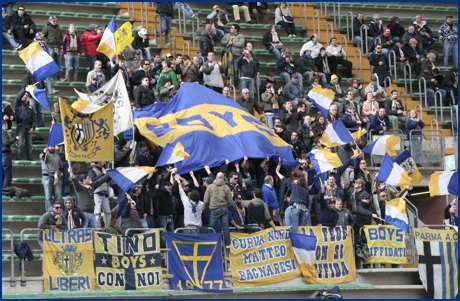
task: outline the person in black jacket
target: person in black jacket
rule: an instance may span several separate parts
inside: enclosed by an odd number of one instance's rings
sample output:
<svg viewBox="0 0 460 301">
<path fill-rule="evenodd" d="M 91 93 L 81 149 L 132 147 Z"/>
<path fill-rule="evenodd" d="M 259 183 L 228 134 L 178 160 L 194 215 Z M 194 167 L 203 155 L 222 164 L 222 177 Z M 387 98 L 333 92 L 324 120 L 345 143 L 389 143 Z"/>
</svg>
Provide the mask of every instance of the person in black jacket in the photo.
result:
<svg viewBox="0 0 460 301">
<path fill-rule="evenodd" d="M 25 13 L 25 8 L 23 5 L 19 5 L 17 11 L 13 13 L 11 17 L 11 21 L 14 32 L 15 38 L 19 39 L 23 47 L 25 48 L 30 44 L 27 42 L 27 38 L 32 39 L 35 37 L 36 31 L 36 26 L 29 14 Z"/>
<path fill-rule="evenodd" d="M 451 90 L 453 93 L 454 99 L 452 99 L 452 103 L 455 104 L 459 102 L 457 102 L 458 94 L 458 68 L 454 66 L 450 70 L 446 72 L 444 80 L 442 82 L 441 88 L 445 90 L 446 90 L 447 95 L 451 95 Z"/>
<path fill-rule="evenodd" d="M 360 235 L 360 228 L 366 225 L 372 225 L 372 217 L 380 228 L 382 224 L 382 220 L 378 218 L 376 210 L 370 201 L 370 195 L 366 192 L 361 195 L 361 201 L 357 206 L 356 218 L 353 227 L 355 238 L 355 242 L 359 242 L 361 241 L 359 237 Z M 363 236 L 364 239 L 364 235 Z"/>
<path fill-rule="evenodd" d="M 271 24 L 268 30 L 264 33 L 262 41 L 262 43 L 266 48 L 269 52 L 273 53 L 276 57 L 278 60 L 281 56 L 281 53 L 283 45 L 281 42 L 279 35 L 276 30 L 276 29 L 275 25 Z"/>
<path fill-rule="evenodd" d="M 365 24 L 364 17 L 363 13 L 359 12 L 355 18 L 353 20 L 353 36 L 354 40 L 356 40 L 358 48 L 359 47 L 361 47 L 362 38 L 361 35 L 361 28 L 363 27 L 362 31 L 363 39 L 366 35 L 366 31 L 367 33 L 367 42 L 368 46 L 367 48 L 365 44 L 363 49 L 367 52 L 371 51 L 373 47 L 374 43 L 374 38 L 370 35 L 369 31 L 369 27 Z"/>
<path fill-rule="evenodd" d="M 332 228 L 336 226 L 339 218 L 339 215 L 335 209 L 335 199 L 329 199 L 328 204 L 326 204 L 326 199 L 325 201 L 324 196 L 321 192 L 320 198 L 321 206 L 321 214 L 318 221 L 318 226 L 325 226 L 330 227 Z M 320 186 L 324 187 L 324 184 Z"/>
<path fill-rule="evenodd" d="M 139 109 L 146 106 L 151 104 L 152 102 L 152 93 L 150 89 L 149 88 L 149 78 L 147 77 L 143 77 L 140 85 L 134 89 L 134 102 L 137 109 Z"/>
<path fill-rule="evenodd" d="M 139 215 L 141 219 L 140 222 L 142 228 L 155 228 L 155 217 L 157 214 L 157 208 L 158 204 L 156 204 L 153 195 L 153 191 L 150 187 L 150 180 L 153 175 L 153 172 L 145 179 L 144 183 L 141 187 L 141 191 L 137 198 L 138 198 L 138 205 Z"/>
<path fill-rule="evenodd" d="M 28 94 L 23 88 L 18 94 L 15 100 L 15 107 L 17 127 L 17 134 L 20 138 L 18 145 L 17 144 L 16 160 L 21 160 L 21 156 L 22 148 L 25 145 L 27 149 L 27 160 L 32 161 L 32 133 L 35 129 L 35 114 L 31 105 L 30 107 Z"/>
<path fill-rule="evenodd" d="M 86 217 L 85 215 L 79 207 L 78 208 L 76 204 L 74 204 L 73 199 L 71 196 L 67 196 L 64 202 L 65 208 L 62 209 L 62 213 L 66 219 L 67 223 L 68 229 L 74 229 L 83 228 L 86 223 Z"/>
<path fill-rule="evenodd" d="M 111 77 L 113 77 L 117 74 L 120 69 L 129 97 L 132 98 L 133 96 L 133 91 L 132 74 L 131 69 L 127 67 L 125 59 L 123 56 L 119 55 L 117 59 L 117 62 L 111 64 L 110 73 Z"/>
<path fill-rule="evenodd" d="M 36 113 L 37 119 L 36 117 L 37 124 L 34 125 L 37 127 L 44 127 L 44 115 L 42 106 L 38 101 L 33 98 L 29 98 L 29 102 L 32 107 Z M 21 80 L 22 85 L 22 89 L 24 89 L 25 90 L 28 85 L 36 85 L 37 89 L 44 89 L 44 85 L 42 80 L 42 82 L 38 82 L 33 74 L 28 70 L 26 75 L 23 76 Z"/>
<path fill-rule="evenodd" d="M 147 30 L 143 27 L 134 38 L 133 43 L 132 41 L 132 46 L 135 50 L 139 50 L 138 49 L 142 51 L 143 58 L 147 58 L 150 62 L 152 59 L 150 51 L 149 39 Z"/>
<path fill-rule="evenodd" d="M 129 162 L 129 156 L 131 152 L 134 147 L 134 143 L 130 144 L 129 148 L 125 148 L 127 144 L 127 140 L 123 138 L 119 138 L 117 146 L 114 155 L 114 166 L 115 168 L 122 167 L 127 167 L 130 165 Z"/>
<path fill-rule="evenodd" d="M 165 40 L 166 46 L 171 46 L 170 39 L 170 33 L 172 22 L 172 18 L 174 11 L 173 2 L 157 2 L 157 14 L 160 16 L 161 30 L 156 30 L 156 35 L 158 39 L 164 31 L 165 33 Z"/>
<path fill-rule="evenodd" d="M 125 235 L 125 233 L 127 229 L 137 228 L 141 228 L 140 217 L 137 208 L 137 204 L 135 200 L 133 198 L 137 197 L 136 193 L 133 193 L 133 197 L 131 197 L 128 193 L 127 196 L 127 201 L 122 213 L 121 225 L 122 235 Z M 127 236 L 131 236 L 135 234 L 142 233 L 139 231 L 130 231 Z M 140 194 L 140 189 L 139 192 Z"/>
<path fill-rule="evenodd" d="M 12 27 L 11 17 L 7 15 L 5 7 L 2 7 L 2 37 L 7 40 L 12 47 L 16 50 L 20 50 L 22 47 L 22 45 L 18 43 L 14 40 L 13 28 Z"/>
<path fill-rule="evenodd" d="M 393 16 L 390 21 L 390 22 L 387 26 L 389 29 L 390 27 L 391 35 L 396 43 L 396 41 L 401 41 L 405 33 L 405 31 L 404 27 L 400 24 L 400 20 L 398 16 Z"/>
<path fill-rule="evenodd" d="M 148 87 L 150 90 L 154 89 L 156 85 L 155 72 L 156 72 L 162 68 L 162 64 L 158 64 L 153 68 L 151 68 L 151 64 L 150 60 L 144 59 L 141 64 L 141 69 L 137 70 L 133 75 L 133 86 L 136 87 L 142 84 L 142 82 L 141 82 L 144 77 L 148 77 L 149 81 L 148 82 Z"/>
<path fill-rule="evenodd" d="M 169 232 L 174 232 L 173 209 L 173 205 L 171 193 L 172 191 L 172 186 L 171 181 L 167 180 L 163 182 L 161 189 L 158 183 L 155 187 L 156 189 L 153 194 L 153 197 L 158 205 L 158 217 L 159 227 Z M 165 235 L 163 230 L 160 236 L 160 245 L 163 249 L 166 245 L 166 240 Z"/>
<path fill-rule="evenodd" d="M 201 57 L 206 61 L 207 60 L 207 56 L 209 52 L 214 52 L 214 43 L 213 39 L 211 35 L 212 29 L 212 25 L 208 24 L 206 24 L 204 30 L 201 34 L 199 42 L 199 49 Z"/>
</svg>

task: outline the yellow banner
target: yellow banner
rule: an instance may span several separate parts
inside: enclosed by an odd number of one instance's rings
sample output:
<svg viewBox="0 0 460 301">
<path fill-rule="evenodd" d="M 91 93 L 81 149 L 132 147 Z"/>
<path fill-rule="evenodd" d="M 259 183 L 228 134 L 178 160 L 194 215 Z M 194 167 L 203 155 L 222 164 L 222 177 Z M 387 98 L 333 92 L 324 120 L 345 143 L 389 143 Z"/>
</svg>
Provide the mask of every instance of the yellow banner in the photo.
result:
<svg viewBox="0 0 460 301">
<path fill-rule="evenodd" d="M 337 284 L 351 281 L 356 278 L 356 270 L 351 227 L 347 226 L 338 226 L 333 228 L 327 227 L 321 227 L 316 226 L 312 227 L 299 227 L 299 233 L 317 236 L 316 254 L 315 263 L 318 274 L 318 278 L 311 278 L 303 277 L 303 281 L 315 284 Z"/>
<path fill-rule="evenodd" d="M 231 242 L 230 247 L 230 264 L 233 283 L 235 287 L 265 285 L 279 282 L 295 278 L 302 274 L 296 264 L 295 258 L 293 252 L 289 232 L 290 227 L 279 227 L 282 232 L 276 232 L 271 228 L 251 234 L 241 233 L 230 233 Z"/>
<path fill-rule="evenodd" d="M 94 232 L 95 250 L 96 284 L 101 290 L 155 290 L 160 288 L 161 274 L 161 268 L 160 241 L 159 242 L 160 232 L 158 228 L 141 234 L 137 234 L 132 237 L 125 237 L 102 232 Z"/>
<path fill-rule="evenodd" d="M 45 230 L 43 241 L 43 246 L 44 292 L 70 292 L 89 291 L 94 290 L 95 277 L 93 259 L 93 252 L 92 233 L 90 229 L 53 230 L 54 229 Z"/>
<path fill-rule="evenodd" d="M 116 50 L 117 55 L 122 52 L 122 50 L 132 43 L 134 39 L 132 32 L 132 25 L 130 22 L 126 22 L 121 26 L 120 26 L 116 32 L 114 34 L 114 38 Z"/>
<path fill-rule="evenodd" d="M 364 228 L 364 232 L 366 237 L 369 256 L 368 258 L 368 263 L 382 263 L 403 264 L 407 263 L 406 258 L 407 254 L 405 237 L 406 235 L 403 230 L 392 225 L 387 225 L 379 227 L 377 226 L 366 226 Z"/>
<path fill-rule="evenodd" d="M 88 162 L 89 161 L 112 161 L 114 157 L 113 118 L 113 102 L 108 103 L 92 113 L 83 113 L 71 107 L 69 103 L 59 99 L 63 129 L 66 159 L 70 161 Z"/>
</svg>

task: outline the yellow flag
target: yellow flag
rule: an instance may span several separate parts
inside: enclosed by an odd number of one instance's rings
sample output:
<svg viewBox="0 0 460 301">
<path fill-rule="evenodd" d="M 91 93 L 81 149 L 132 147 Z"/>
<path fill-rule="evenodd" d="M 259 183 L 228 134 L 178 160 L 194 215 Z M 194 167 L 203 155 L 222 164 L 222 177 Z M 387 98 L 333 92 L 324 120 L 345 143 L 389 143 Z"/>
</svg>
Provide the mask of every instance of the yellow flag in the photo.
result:
<svg viewBox="0 0 460 301">
<path fill-rule="evenodd" d="M 131 44 L 134 39 L 132 32 L 132 24 L 129 22 L 125 22 L 122 26 L 121 25 L 115 33 L 114 32 L 114 37 L 116 49 L 116 54 L 117 54 L 121 53 L 124 48 Z"/>
<path fill-rule="evenodd" d="M 362 136 L 368 132 L 364 129 L 360 130 L 362 131 L 357 131 L 353 133 L 352 134 L 353 137 L 355 142 L 359 141 Z"/>
<path fill-rule="evenodd" d="M 112 161 L 114 157 L 113 116 L 113 102 L 108 103 L 99 109 L 90 113 L 83 113 L 71 107 L 71 105 L 60 99 L 59 102 L 61 111 L 66 159 L 72 161 L 84 162 L 93 161 Z"/>
</svg>

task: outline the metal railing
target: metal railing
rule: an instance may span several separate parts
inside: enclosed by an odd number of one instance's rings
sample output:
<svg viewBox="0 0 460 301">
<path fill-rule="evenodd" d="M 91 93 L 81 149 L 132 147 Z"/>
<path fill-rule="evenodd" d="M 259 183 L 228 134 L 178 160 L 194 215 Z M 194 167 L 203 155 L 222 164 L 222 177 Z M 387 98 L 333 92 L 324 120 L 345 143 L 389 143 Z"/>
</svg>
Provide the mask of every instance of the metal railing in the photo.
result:
<svg viewBox="0 0 460 301">
<path fill-rule="evenodd" d="M 450 109 L 451 123 L 452 136 L 454 137 L 457 135 L 458 127 L 458 105 L 452 105 Z"/>
<path fill-rule="evenodd" d="M 198 235 L 199 234 L 197 230 L 198 230 L 198 227 L 196 226 L 186 226 L 184 227 L 178 228 L 174 230 L 174 233 L 192 234 Z M 209 234 L 211 230 L 212 233 L 216 233 L 214 229 L 215 228 L 210 227 L 206 227 Z M 193 231 L 195 233 L 189 233 Z"/>
<path fill-rule="evenodd" d="M 433 119 L 430 123 L 430 129 L 433 130 L 433 124 L 435 124 L 435 129 L 438 130 L 439 130 L 439 124 L 437 120 L 435 119 Z"/>
<path fill-rule="evenodd" d="M 127 12 L 128 14 L 132 19 L 134 16 L 133 17 L 134 13 L 134 2 L 121 2 L 117 2 L 117 6 L 121 7 L 122 5 L 122 3 L 126 3 L 127 5 Z"/>
<path fill-rule="evenodd" d="M 348 11 L 346 17 L 346 25 L 347 37 L 352 40 L 354 40 L 353 25 L 353 18 L 354 20 L 353 13 L 350 11 Z"/>
<path fill-rule="evenodd" d="M 189 42 L 184 42 L 183 45 L 182 49 L 182 53 L 183 55 L 186 54 L 189 56 L 191 55 L 190 46 Z M 186 50 L 186 45 L 187 47 L 187 53 Z"/>
<path fill-rule="evenodd" d="M 442 124 L 444 121 L 443 111 L 442 100 L 442 95 L 440 91 L 438 89 L 434 94 L 434 99 L 435 115 L 437 120 L 441 120 L 440 121 Z M 438 108 L 438 98 L 439 100 L 440 105 Z M 425 89 L 425 94 L 427 94 L 426 91 Z M 438 117 L 439 115 L 440 117 L 440 118 Z"/>
<path fill-rule="evenodd" d="M 403 74 L 405 75 L 404 78 L 404 90 L 410 92 L 408 93 L 412 95 L 413 91 L 413 84 L 411 78 L 412 80 L 412 67 L 410 64 L 406 64 L 404 67 Z M 407 86 L 409 83 L 409 89 L 408 91 Z M 408 70 L 407 74 L 406 72 L 406 67 Z"/>
<path fill-rule="evenodd" d="M 333 17 L 334 23 L 334 27 L 340 27 L 340 6 L 338 6 L 338 13 L 336 13 L 336 2 L 332 2 L 333 11 L 334 19 Z"/>
<path fill-rule="evenodd" d="M 330 28 L 331 36 L 331 37 L 334 36 L 334 26 L 330 23 L 328 23 L 326 29 L 326 42 L 329 43 L 329 30 Z"/>
<path fill-rule="evenodd" d="M 39 231 L 39 237 L 40 239 L 40 235 L 44 236 L 44 230 L 39 228 L 24 228 L 20 233 L 20 240 L 23 241 L 24 241 L 24 233 L 26 232 L 35 231 L 33 232 Z M 21 286 L 26 286 L 27 284 L 27 280 L 25 266 L 25 259 L 21 259 L 21 264 L 22 268 L 21 273 Z M 42 270 L 43 272 L 43 268 L 42 266 Z"/>
<path fill-rule="evenodd" d="M 360 72 L 360 77 L 362 81 L 364 77 L 363 76 L 362 58 L 362 52 L 360 49 L 356 49 L 354 55 L 354 56 L 355 74 L 358 75 L 358 69 Z M 359 60 L 358 58 L 359 55 Z M 359 70 L 358 68 L 359 65 Z"/>
<path fill-rule="evenodd" d="M 184 13 L 182 14 L 181 12 L 180 5 L 184 5 L 184 4 L 179 2 L 178 5 L 179 5 L 177 9 L 178 15 L 178 23 L 179 33 L 183 33 L 182 34 L 186 32 L 186 27 L 185 10 L 185 6 L 184 9 Z"/>
<path fill-rule="evenodd" d="M 420 119 L 423 120 L 423 109 L 421 105 L 422 104 L 418 104 L 416 105 L 414 110 L 417 112 L 417 117 L 418 115 Z M 418 109 L 418 113 L 417 111 Z"/>
<path fill-rule="evenodd" d="M 321 15 L 326 15 L 327 13 L 327 2 L 320 2 L 320 7 Z"/>
<path fill-rule="evenodd" d="M 361 46 L 361 50 L 363 54 L 364 52 L 364 43 L 366 43 L 366 50 L 369 51 L 368 38 L 368 34 L 367 30 L 362 31 L 364 30 L 362 29 L 366 27 L 366 26 L 364 23 L 360 28 Z M 364 35 L 364 40 L 363 38 Z"/>
<path fill-rule="evenodd" d="M 347 56 L 347 60 L 349 55 L 348 50 L 348 38 L 345 36 L 341 36 L 340 40 L 340 44 L 343 50 L 344 45 L 343 47 L 344 44 L 345 46 L 345 52 Z"/>
<path fill-rule="evenodd" d="M 200 23 L 199 18 L 197 15 L 196 18 L 192 20 L 192 43 L 193 47 L 196 47 L 196 40 L 195 42 L 196 35 L 196 31 L 197 29 L 198 30 L 199 27 L 200 29 Z M 196 28 L 196 30 L 195 31 L 195 22 L 197 23 Z"/>
<path fill-rule="evenodd" d="M 381 45 L 381 41 L 380 37 L 376 37 L 375 39 L 374 37 L 374 45 Z"/>
<path fill-rule="evenodd" d="M 236 100 L 236 87 L 233 85 L 228 85 L 229 88 L 233 91 L 233 95 L 234 95 L 233 99 Z"/>
<path fill-rule="evenodd" d="M 396 53 L 393 51 L 395 50 L 390 50 L 389 54 L 388 52 L 388 56 L 390 71 L 390 75 L 393 71 L 393 77 L 396 82 L 397 78 L 397 72 L 396 57 Z"/>
<path fill-rule="evenodd" d="M 148 2 L 142 2 L 140 3 L 141 19 L 141 25 L 143 28 L 147 28 L 149 23 L 148 24 L 149 8 Z M 144 7 L 145 5 L 145 9 Z"/>
<path fill-rule="evenodd" d="M 420 94 L 419 96 L 420 104 L 424 105 L 424 108 L 428 108 L 427 96 L 426 89 L 426 82 L 425 78 L 421 77 L 418 81 L 419 92 Z M 424 96 L 424 103 L 423 104 L 422 98 L 422 93 Z M 412 94 L 412 88 L 411 89 L 410 94 Z M 422 82 L 423 84 L 423 90 L 422 87 Z M 408 66 L 407 64 L 406 66 Z M 412 87 L 412 84 L 411 86 Z"/>
<path fill-rule="evenodd" d="M 10 250 L 2 250 L 2 254 L 4 252 L 10 252 L 11 250 L 11 255 L 10 264 L 11 262 L 10 285 L 11 287 L 15 287 L 16 285 L 16 278 L 14 275 L 14 254 L 15 256 L 14 249 L 14 241 L 13 234 L 12 230 L 6 228 L 2 228 L 2 233 L 4 232 L 8 232 L 10 237 L 9 239 L 10 241 Z"/>
<path fill-rule="evenodd" d="M 258 94 L 257 95 L 257 100 L 259 104 L 261 101 L 261 96 L 259 92 L 260 84 L 260 74 L 257 74 L 257 76 L 255 80 L 254 87 L 254 93 Z M 252 97 L 254 97 L 253 94 Z"/>
<path fill-rule="evenodd" d="M 157 45 L 160 47 L 164 46 L 163 45 L 162 41 L 161 26 L 161 22 L 160 17 L 157 13 L 154 18 L 154 26 L 155 34 L 156 36 L 156 32 L 159 30 L 160 34 L 157 38 L 158 38 Z M 158 30 L 158 26 L 157 28 L 157 24 L 159 24 L 159 29 Z"/>
<path fill-rule="evenodd" d="M 404 107 L 407 112 L 408 107 L 407 98 L 407 94 L 405 90 L 401 90 L 403 91 L 400 91 L 399 96 L 399 98 L 402 102 L 403 100 L 403 95 L 404 97 Z"/>
<path fill-rule="evenodd" d="M 173 44 L 174 46 L 174 58 L 176 57 L 177 51 L 177 42 L 176 30 L 172 27 L 171 26 L 170 34 L 170 39 L 169 52 L 172 53 L 173 51 Z M 174 42 L 171 41 L 172 34 L 171 33 L 174 33 L 174 38 L 173 40 Z"/>
<path fill-rule="evenodd" d="M 305 28 L 307 27 L 307 2 L 301 2 L 301 6 L 300 10 L 303 11 L 303 19 L 302 23 L 304 29 Z"/>
<path fill-rule="evenodd" d="M 313 26 L 313 33 L 317 35 L 318 35 L 318 39 L 320 39 L 320 16 L 318 10 L 314 10 L 312 14 Z M 315 22 L 316 20 L 316 24 Z M 317 31 L 318 29 L 318 33 Z"/>
</svg>

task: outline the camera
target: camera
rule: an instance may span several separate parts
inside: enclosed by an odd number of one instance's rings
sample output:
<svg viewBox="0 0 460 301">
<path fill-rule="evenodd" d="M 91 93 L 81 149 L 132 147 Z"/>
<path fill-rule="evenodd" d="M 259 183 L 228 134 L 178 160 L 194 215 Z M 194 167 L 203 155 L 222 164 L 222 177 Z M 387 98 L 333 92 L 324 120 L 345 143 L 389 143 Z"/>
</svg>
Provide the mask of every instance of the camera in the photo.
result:
<svg viewBox="0 0 460 301">
<path fill-rule="evenodd" d="M 218 9 L 216 9 L 216 12 L 219 13 L 221 11 Z"/>
</svg>

